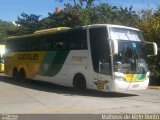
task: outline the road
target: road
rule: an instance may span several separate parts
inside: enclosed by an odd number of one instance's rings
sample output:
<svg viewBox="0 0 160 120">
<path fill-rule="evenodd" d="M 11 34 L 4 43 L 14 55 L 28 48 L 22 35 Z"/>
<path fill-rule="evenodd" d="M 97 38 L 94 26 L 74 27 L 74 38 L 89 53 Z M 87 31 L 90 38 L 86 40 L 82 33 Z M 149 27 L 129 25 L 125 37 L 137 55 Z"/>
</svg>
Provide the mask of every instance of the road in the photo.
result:
<svg viewBox="0 0 160 120">
<path fill-rule="evenodd" d="M 88 90 L 84 91 L 78 91 L 72 88 L 61 86 L 46 83 L 42 82 L 32 81 L 23 82 L 15 81 L 8 77 L 2 77 L 1 75 L 0 80 L 0 113 L 12 113 L 23 114 L 23 113 L 27 114 L 32 113 L 30 114 L 37 113 L 99 113 L 122 113 L 124 114 L 129 113 L 133 114 L 134 113 L 160 113 L 160 90 L 155 90 L 153 89 L 149 90 L 133 91 L 129 91 L 121 93 L 111 93 L 97 92 Z"/>
</svg>

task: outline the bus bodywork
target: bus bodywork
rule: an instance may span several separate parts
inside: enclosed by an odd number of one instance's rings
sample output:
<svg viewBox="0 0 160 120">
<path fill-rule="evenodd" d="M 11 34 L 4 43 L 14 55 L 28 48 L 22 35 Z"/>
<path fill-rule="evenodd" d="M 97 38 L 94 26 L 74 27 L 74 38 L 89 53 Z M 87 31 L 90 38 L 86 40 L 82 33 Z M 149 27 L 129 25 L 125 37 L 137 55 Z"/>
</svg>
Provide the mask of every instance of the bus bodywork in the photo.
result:
<svg viewBox="0 0 160 120">
<path fill-rule="evenodd" d="M 68 86 L 74 86 L 82 89 L 86 89 L 85 88 L 103 91 L 135 90 L 145 89 L 148 87 L 149 79 L 149 72 L 147 64 L 147 55 L 145 45 L 146 44 L 141 33 L 138 29 L 122 26 L 115 25 L 102 24 L 98 24 L 94 25 L 90 25 L 77 28 L 69 29 L 70 28 L 61 29 L 38 32 L 35 32 L 34 34 L 15 37 L 10 38 L 7 42 L 6 46 L 7 48 L 5 62 L 5 73 L 12 76 L 16 79 L 24 79 L 24 78 L 44 81 L 58 84 Z M 155 55 L 157 54 L 157 47 L 155 43 L 150 43 L 154 45 Z"/>
</svg>

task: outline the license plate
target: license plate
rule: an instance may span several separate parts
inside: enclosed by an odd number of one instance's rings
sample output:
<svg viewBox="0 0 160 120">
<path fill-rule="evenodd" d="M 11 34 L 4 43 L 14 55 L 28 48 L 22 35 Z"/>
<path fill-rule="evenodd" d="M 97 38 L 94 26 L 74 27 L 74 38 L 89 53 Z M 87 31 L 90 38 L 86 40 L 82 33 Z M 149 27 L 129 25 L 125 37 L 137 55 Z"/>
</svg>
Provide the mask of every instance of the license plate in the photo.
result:
<svg viewBox="0 0 160 120">
<path fill-rule="evenodd" d="M 139 86 L 139 84 L 136 84 L 131 87 L 133 88 L 138 88 Z"/>
</svg>

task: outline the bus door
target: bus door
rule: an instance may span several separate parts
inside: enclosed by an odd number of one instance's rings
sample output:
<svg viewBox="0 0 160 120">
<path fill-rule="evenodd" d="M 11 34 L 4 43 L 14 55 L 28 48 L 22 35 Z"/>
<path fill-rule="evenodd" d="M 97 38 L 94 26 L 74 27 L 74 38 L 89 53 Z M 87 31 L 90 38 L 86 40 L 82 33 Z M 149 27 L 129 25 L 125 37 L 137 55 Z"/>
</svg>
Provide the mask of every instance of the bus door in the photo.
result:
<svg viewBox="0 0 160 120">
<path fill-rule="evenodd" d="M 92 61 L 93 71 L 90 77 L 93 78 L 92 84 L 94 84 L 97 89 L 101 90 L 105 90 L 105 91 L 110 89 L 109 87 L 109 83 L 110 85 L 112 79 L 111 78 L 111 63 L 109 45 L 109 41 L 107 39 L 107 31 L 106 27 L 98 27 L 94 28 L 90 28 L 89 31 L 90 37 L 90 41 L 91 55 Z"/>
</svg>

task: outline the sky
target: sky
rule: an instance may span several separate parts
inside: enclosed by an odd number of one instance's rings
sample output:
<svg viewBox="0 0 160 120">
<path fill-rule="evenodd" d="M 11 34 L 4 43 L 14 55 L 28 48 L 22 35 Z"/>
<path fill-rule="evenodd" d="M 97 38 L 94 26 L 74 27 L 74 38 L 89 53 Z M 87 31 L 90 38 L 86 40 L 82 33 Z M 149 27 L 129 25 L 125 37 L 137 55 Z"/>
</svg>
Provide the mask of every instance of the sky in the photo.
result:
<svg viewBox="0 0 160 120">
<path fill-rule="evenodd" d="M 60 3 L 56 1 L 58 0 L 0 0 L 0 20 L 7 21 L 11 21 L 9 22 L 16 21 L 18 16 L 20 16 L 22 12 L 29 14 L 32 14 L 41 15 L 41 18 L 46 17 L 48 16 L 48 12 L 52 13 L 54 12 L 56 7 L 60 7 L 63 8 L 63 4 L 65 3 Z M 126 7 L 126 6 L 128 7 L 132 5 L 134 10 L 139 11 L 137 10 L 146 9 L 150 8 L 149 9 L 153 8 L 155 10 L 159 5 L 160 7 L 160 0 L 99 0 L 102 2 L 107 1 L 110 5 L 115 6 L 119 6 Z M 96 0 L 95 4 L 99 3 Z M 63 0 L 66 1 L 68 0 Z"/>
</svg>

